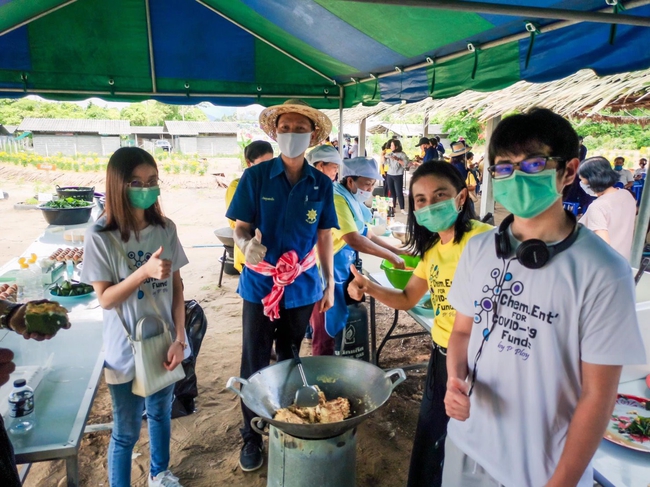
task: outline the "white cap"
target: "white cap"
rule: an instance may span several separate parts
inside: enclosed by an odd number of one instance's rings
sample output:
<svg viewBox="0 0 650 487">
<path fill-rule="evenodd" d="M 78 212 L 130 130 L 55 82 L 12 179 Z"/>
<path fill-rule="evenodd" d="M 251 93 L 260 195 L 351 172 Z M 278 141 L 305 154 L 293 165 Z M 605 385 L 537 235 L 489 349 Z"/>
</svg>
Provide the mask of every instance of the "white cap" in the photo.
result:
<svg viewBox="0 0 650 487">
<path fill-rule="evenodd" d="M 377 162 L 373 158 L 357 157 L 358 158 L 346 159 L 343 163 L 340 172 L 340 179 L 350 176 L 355 176 L 366 177 L 372 179 L 379 180 L 381 179 L 381 175 L 378 170 Z"/>
<path fill-rule="evenodd" d="M 336 148 L 330 145 L 321 145 L 317 146 L 307 154 L 307 159 L 309 164 L 313 165 L 317 162 L 321 162 L 334 163 L 340 165 L 342 162 L 339 152 Z"/>
</svg>

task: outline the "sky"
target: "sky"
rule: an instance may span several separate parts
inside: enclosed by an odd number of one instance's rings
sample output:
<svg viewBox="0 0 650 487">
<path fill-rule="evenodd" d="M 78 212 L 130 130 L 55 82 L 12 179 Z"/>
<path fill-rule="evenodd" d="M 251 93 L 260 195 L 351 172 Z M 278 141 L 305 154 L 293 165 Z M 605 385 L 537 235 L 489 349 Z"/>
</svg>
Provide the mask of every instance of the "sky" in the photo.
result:
<svg viewBox="0 0 650 487">
<path fill-rule="evenodd" d="M 237 113 L 239 119 L 257 119 L 260 112 L 265 108 L 260 105 L 252 105 L 245 107 L 232 107 L 216 106 L 210 103 L 202 103 L 197 106 L 207 115 L 210 120 L 215 120 L 220 119 L 224 116 L 230 116 Z M 131 103 L 105 101 L 99 98 L 91 98 L 87 100 L 72 102 L 84 108 L 91 104 L 105 108 L 112 108 L 120 110 L 130 105 Z M 45 99 L 35 95 L 29 95 L 26 98 L 43 102 L 60 103 L 58 102 Z"/>
</svg>

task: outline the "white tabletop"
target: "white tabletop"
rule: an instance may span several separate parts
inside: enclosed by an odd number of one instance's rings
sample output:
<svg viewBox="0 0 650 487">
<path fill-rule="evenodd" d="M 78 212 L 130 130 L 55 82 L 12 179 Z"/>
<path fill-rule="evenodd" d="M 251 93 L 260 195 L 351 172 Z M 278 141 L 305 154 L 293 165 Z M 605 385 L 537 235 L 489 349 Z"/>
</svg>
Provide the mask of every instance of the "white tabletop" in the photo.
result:
<svg viewBox="0 0 650 487">
<path fill-rule="evenodd" d="M 11 349 L 15 355 L 16 370 L 12 375 L 9 382 L 0 389 L 0 404 L 5 405 L 14 379 L 25 378 L 35 390 L 35 428 L 22 436 L 10 435 L 16 454 L 17 462 L 22 463 L 68 457 L 76 453 L 100 378 L 103 366 L 102 335 L 103 320 L 102 311 L 94 296 L 61 303 L 68 309 L 71 329 L 61 331 L 52 339 L 41 342 L 26 340 L 21 336 L 8 330 L 0 331 L 0 347 Z M 39 260 L 47 257 L 57 249 L 78 246 L 82 244 L 71 245 L 63 238 L 63 231 L 75 228 L 86 228 L 92 221 L 84 225 L 64 226 L 49 226 L 41 236 L 25 250 L 23 257 L 35 253 Z M 0 274 L 19 267 L 15 259 L 0 267 Z M 0 412 L 4 417 L 7 429 L 11 427 L 12 421 L 6 408 L 0 408 Z"/>
</svg>

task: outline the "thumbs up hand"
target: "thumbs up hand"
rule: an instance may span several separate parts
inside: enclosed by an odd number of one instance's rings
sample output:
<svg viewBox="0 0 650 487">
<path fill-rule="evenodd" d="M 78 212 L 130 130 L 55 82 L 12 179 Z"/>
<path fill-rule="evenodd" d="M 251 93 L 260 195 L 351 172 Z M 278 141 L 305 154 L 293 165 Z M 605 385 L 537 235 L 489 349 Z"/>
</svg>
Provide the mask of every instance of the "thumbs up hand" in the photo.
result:
<svg viewBox="0 0 650 487">
<path fill-rule="evenodd" d="M 147 278 L 154 278 L 159 280 L 163 280 L 169 278 L 171 274 L 171 267 L 172 263 L 171 260 L 165 259 L 161 259 L 160 257 L 164 250 L 162 246 L 152 254 L 149 259 L 143 267 Z"/>
<path fill-rule="evenodd" d="M 260 230 L 256 228 L 255 235 L 252 239 L 248 240 L 243 249 L 242 249 L 245 256 L 246 262 L 252 265 L 256 265 L 263 261 L 266 255 L 267 249 L 262 243 L 262 234 Z"/>
<path fill-rule="evenodd" d="M 351 298 L 355 300 L 359 301 L 363 298 L 364 294 L 368 289 L 368 280 L 366 277 L 359 273 L 355 266 L 356 265 L 351 265 L 350 268 L 354 279 L 349 283 L 348 288 L 348 292 Z"/>
</svg>

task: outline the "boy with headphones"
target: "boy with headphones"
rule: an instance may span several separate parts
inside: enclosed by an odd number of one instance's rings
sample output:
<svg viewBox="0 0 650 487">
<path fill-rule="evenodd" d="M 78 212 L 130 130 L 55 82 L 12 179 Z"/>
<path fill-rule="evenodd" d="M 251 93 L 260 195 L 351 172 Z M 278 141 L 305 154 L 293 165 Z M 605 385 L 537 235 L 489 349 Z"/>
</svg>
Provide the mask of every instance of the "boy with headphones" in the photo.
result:
<svg viewBox="0 0 650 487">
<path fill-rule="evenodd" d="M 647 363 L 636 316 L 634 284 L 629 263 L 594 233 L 576 223 L 575 217 L 562 209 L 561 190 L 574 180 L 579 164 L 578 137 L 568 121 L 547 109 L 533 109 L 529 113 L 505 118 L 494 131 L 488 151 L 495 200 L 512 213 L 497 230 L 476 236 L 467 244 L 460 261 L 447 299 L 457 312 L 447 354 L 448 383 L 445 404 L 450 417 L 443 474 L 443 487 L 495 486 L 542 487 L 593 487 L 593 473 L 590 463 L 602 437 L 614 406 L 622 365 Z"/>
</svg>

